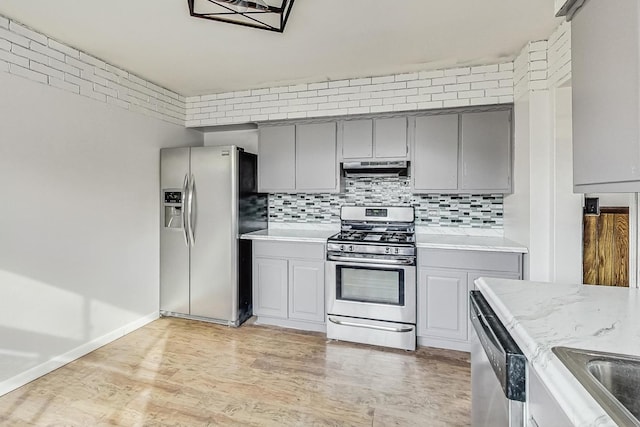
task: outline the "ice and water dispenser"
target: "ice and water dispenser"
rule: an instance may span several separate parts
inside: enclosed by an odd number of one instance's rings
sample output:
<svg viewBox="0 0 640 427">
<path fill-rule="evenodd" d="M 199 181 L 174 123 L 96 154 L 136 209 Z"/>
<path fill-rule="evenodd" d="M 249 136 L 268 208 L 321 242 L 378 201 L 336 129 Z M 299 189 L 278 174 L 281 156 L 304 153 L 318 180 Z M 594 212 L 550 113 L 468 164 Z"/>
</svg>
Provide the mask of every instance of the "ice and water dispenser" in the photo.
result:
<svg viewBox="0 0 640 427">
<path fill-rule="evenodd" d="M 184 204 L 183 193 L 181 189 L 165 189 L 163 192 L 164 220 L 164 227 L 174 229 L 183 229 L 183 210 Z"/>
</svg>

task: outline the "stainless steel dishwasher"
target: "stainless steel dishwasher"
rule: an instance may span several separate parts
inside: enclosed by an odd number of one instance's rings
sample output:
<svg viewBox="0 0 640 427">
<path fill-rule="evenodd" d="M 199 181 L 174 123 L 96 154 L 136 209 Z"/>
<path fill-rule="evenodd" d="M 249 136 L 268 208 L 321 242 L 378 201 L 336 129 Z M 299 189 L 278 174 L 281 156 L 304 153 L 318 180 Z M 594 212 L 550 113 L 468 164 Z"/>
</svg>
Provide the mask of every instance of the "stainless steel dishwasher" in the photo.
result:
<svg viewBox="0 0 640 427">
<path fill-rule="evenodd" d="M 525 425 L 526 370 L 526 359 L 521 351 L 479 291 L 470 291 L 470 317 L 472 325 L 471 354 L 472 398 L 472 427 L 521 427 Z"/>
</svg>

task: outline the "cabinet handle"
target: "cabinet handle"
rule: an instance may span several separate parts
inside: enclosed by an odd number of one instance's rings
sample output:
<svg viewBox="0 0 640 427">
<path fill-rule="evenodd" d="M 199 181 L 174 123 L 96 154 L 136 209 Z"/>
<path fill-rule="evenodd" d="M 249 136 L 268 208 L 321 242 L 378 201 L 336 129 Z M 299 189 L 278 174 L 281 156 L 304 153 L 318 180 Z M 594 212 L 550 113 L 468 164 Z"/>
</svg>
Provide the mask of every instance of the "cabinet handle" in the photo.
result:
<svg viewBox="0 0 640 427">
<path fill-rule="evenodd" d="M 354 322 L 343 321 L 332 319 L 334 318 L 329 317 L 329 321 L 335 324 L 343 326 L 357 327 L 384 331 L 401 333 L 412 332 L 414 328 L 409 326 L 407 327 L 389 327 L 374 325 L 365 324 Z"/>
</svg>

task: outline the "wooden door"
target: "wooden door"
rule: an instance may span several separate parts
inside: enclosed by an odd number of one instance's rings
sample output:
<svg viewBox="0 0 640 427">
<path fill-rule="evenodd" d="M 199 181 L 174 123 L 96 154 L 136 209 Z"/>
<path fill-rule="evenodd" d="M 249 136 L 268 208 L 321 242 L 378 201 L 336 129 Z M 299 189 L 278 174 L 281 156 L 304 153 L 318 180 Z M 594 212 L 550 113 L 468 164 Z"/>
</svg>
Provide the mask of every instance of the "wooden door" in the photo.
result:
<svg viewBox="0 0 640 427">
<path fill-rule="evenodd" d="M 587 284 L 594 284 L 610 286 L 629 286 L 628 272 L 629 268 L 629 208 L 601 208 L 600 215 L 583 215 L 583 282 Z"/>
</svg>

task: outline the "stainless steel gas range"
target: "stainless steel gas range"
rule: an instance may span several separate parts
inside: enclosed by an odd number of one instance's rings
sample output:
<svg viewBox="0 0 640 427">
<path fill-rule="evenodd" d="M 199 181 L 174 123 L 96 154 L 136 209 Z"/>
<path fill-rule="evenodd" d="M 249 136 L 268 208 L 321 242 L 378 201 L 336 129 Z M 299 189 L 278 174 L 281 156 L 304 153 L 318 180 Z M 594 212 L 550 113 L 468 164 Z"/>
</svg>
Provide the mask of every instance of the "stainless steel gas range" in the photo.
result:
<svg viewBox="0 0 640 427">
<path fill-rule="evenodd" d="M 415 351 L 416 339 L 416 258 L 414 212 L 413 207 L 380 207 L 346 206 L 341 208 L 341 232 L 329 238 L 327 244 L 326 278 L 327 282 L 327 337 L 333 339 L 385 346 Z"/>
</svg>

